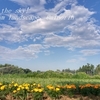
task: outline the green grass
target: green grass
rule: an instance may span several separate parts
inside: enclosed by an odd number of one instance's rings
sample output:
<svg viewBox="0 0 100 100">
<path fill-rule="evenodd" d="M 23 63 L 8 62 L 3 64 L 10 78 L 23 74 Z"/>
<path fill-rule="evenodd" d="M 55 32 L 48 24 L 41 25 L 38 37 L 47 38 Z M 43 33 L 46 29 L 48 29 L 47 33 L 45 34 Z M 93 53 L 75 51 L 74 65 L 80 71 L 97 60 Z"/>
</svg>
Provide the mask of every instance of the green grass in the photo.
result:
<svg viewBox="0 0 100 100">
<path fill-rule="evenodd" d="M 27 77 L 23 78 L 25 77 L 21 77 L 16 75 L 1 75 L 0 80 L 0 82 L 6 82 L 11 83 L 13 81 L 19 83 L 19 84 L 24 83 L 35 83 L 33 82 L 38 83 L 42 85 L 46 85 L 50 84 L 54 85 L 59 84 L 59 85 L 72 84 L 83 84 L 90 83 L 94 84 L 99 83 L 100 85 L 100 79 L 74 79 L 60 78 L 41 78 Z"/>
</svg>

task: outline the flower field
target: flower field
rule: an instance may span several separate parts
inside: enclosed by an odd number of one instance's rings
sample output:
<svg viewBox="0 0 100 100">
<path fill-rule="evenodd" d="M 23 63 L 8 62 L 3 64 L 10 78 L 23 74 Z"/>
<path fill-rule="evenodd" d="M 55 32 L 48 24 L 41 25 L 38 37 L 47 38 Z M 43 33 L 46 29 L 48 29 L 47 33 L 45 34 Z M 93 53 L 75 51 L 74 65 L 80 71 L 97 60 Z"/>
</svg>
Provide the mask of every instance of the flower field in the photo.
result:
<svg viewBox="0 0 100 100">
<path fill-rule="evenodd" d="M 64 84 L 66 85 L 53 84 L 55 85 L 51 84 L 43 85 L 42 83 L 42 85 L 38 83 L 32 82 L 34 83 L 24 83 L 20 84 L 16 82 L 9 82 L 11 83 L 5 82 L 1 82 L 0 85 L 0 100 L 69 100 L 67 99 L 63 99 L 64 96 L 68 96 L 72 97 L 76 95 L 87 96 L 94 96 L 99 98 L 95 100 L 100 100 L 100 84 Z M 77 100 L 86 100 L 81 98 L 79 99 L 74 99 Z M 87 100 L 91 100 L 93 99 L 89 99 Z"/>
<path fill-rule="evenodd" d="M 2 75 L 0 78 L 0 100 L 100 100 L 100 80 L 98 79 L 86 79 L 70 78 L 71 79 L 65 78 L 46 78 L 28 77 L 21 77 L 21 75 Z"/>
</svg>

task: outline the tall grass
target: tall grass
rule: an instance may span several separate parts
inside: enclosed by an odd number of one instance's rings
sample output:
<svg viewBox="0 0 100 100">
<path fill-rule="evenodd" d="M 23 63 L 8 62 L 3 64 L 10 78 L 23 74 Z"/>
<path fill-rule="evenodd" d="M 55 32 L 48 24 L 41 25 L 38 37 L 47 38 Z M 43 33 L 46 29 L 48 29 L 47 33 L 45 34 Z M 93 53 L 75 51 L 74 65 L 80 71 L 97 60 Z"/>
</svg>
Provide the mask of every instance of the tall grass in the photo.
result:
<svg viewBox="0 0 100 100">
<path fill-rule="evenodd" d="M 69 78 L 71 79 L 65 78 L 44 78 L 30 77 L 20 77 L 20 75 L 12 75 L 8 74 L 10 75 L 1 75 L 0 80 L 0 82 L 6 82 L 11 83 L 12 81 L 16 82 L 20 84 L 25 83 L 35 83 L 33 82 L 38 83 L 44 85 L 44 86 L 48 84 L 56 85 L 57 84 L 61 85 L 70 84 L 83 84 L 90 83 L 94 84 L 99 83 L 100 85 L 100 80 L 98 79 L 91 79 L 93 78 L 90 79 L 86 78 L 88 79 L 84 79 L 78 78 L 80 79 L 73 77 L 75 78 Z"/>
</svg>

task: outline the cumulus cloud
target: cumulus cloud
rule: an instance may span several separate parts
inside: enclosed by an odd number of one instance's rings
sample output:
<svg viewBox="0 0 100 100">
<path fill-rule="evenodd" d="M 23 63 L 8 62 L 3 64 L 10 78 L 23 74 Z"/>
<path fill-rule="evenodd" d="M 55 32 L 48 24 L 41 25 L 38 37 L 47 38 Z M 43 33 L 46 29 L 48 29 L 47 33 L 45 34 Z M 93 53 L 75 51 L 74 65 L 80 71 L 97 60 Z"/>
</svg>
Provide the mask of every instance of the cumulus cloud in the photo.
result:
<svg viewBox="0 0 100 100">
<path fill-rule="evenodd" d="M 81 37 L 77 36 L 66 36 L 66 37 L 55 35 L 51 35 L 49 36 L 44 39 L 44 43 L 54 47 L 67 47 L 69 51 L 70 50 L 73 50 L 75 48 L 86 48 L 87 47 L 88 48 L 100 46 L 99 41 L 100 40 L 95 40 L 96 37 L 93 38 L 95 39 L 87 40 L 89 39 L 86 40 Z"/>
<path fill-rule="evenodd" d="M 0 58 L 5 60 L 16 59 L 27 59 L 36 58 L 38 53 L 40 53 L 44 48 L 42 45 L 38 44 L 31 44 L 27 46 L 22 46 L 24 47 L 20 46 L 19 47 L 15 49 L 11 49 L 3 46 L 0 46 Z"/>
<path fill-rule="evenodd" d="M 29 27 L 27 27 L 27 24 L 21 25 L 21 28 L 24 32 L 29 33 L 31 32 L 36 33 L 41 33 L 39 32 L 43 33 L 58 32 L 62 30 L 66 27 L 71 30 L 74 26 L 73 27 L 73 23 L 75 26 L 75 24 L 77 25 L 81 22 L 78 20 L 82 19 L 81 20 L 82 22 L 86 21 L 85 22 L 87 21 L 89 16 L 94 13 L 90 12 L 86 9 L 85 8 L 80 6 L 81 7 L 74 7 L 70 10 L 65 10 L 65 12 L 59 15 L 55 14 L 54 12 L 50 12 L 46 13 L 46 16 L 42 18 L 41 18 L 29 23 L 28 24 Z M 85 17 L 84 15 L 84 20 L 83 18 L 81 19 L 81 16 L 82 18 L 84 14 L 85 15 L 86 14 L 86 15 Z M 84 12 L 80 13 L 78 13 L 82 10 Z M 26 30 L 26 31 L 23 30 L 27 29 Z M 72 17 L 73 15 L 73 19 Z M 75 9 L 77 10 L 74 10 Z"/>
<path fill-rule="evenodd" d="M 12 42 L 12 43 L 16 42 L 20 42 L 28 40 L 24 37 L 26 36 L 21 35 L 21 30 L 16 27 L 14 27 L 10 25 L 4 24 L 0 24 L 1 28 L 0 29 L 0 34 L 1 42 L 3 40 Z"/>
<path fill-rule="evenodd" d="M 25 40 L 25 36 L 31 37 L 31 35 L 36 34 L 40 34 L 45 35 L 52 34 L 65 30 L 63 29 L 68 29 L 70 32 L 70 37 L 66 37 L 68 43 L 68 38 L 72 38 L 72 43 L 73 41 L 73 38 L 75 38 L 74 40 L 79 39 L 80 42 L 82 37 L 83 38 L 85 39 L 82 39 L 82 42 L 90 38 L 91 39 L 97 39 L 99 36 L 100 29 L 97 29 L 97 27 L 94 23 L 90 21 L 91 15 L 92 15 L 95 13 L 88 10 L 88 9 L 83 6 L 77 6 L 76 3 L 77 3 L 76 0 L 72 1 L 74 0 L 68 1 L 70 0 L 63 0 L 65 1 L 61 1 L 56 4 L 55 7 L 49 10 L 45 9 L 41 12 L 37 12 L 37 16 L 41 16 L 40 18 L 33 21 L 23 21 L 19 20 L 15 22 L 20 26 L 18 26 L 21 31 L 18 31 L 18 28 L 14 28 L 17 32 L 18 35 L 20 39 L 20 36 L 22 36 Z M 33 1 L 33 0 L 26 1 L 26 2 L 22 0 L 18 1 L 14 0 L 11 1 L 18 2 L 24 5 L 24 3 L 28 4 L 34 4 L 37 2 L 46 2 L 44 1 L 35 1 L 32 3 Z M 71 8 L 69 9 L 65 9 L 66 7 L 66 5 L 71 5 Z M 64 12 L 57 15 L 60 11 L 61 9 L 65 11 Z M 54 39 L 55 34 L 51 37 L 49 37 L 50 38 L 54 38 L 52 40 Z M 71 16 L 74 16 L 74 19 L 70 19 Z M 19 36 L 19 33 L 23 33 L 23 35 L 20 35 Z M 64 39 L 64 43 L 65 43 L 65 39 L 61 37 L 61 39 Z M 32 12 L 32 9 L 33 7 L 30 8 Z M 48 39 L 48 37 L 45 39 L 46 40 Z M 58 37 L 59 40 L 59 36 L 55 36 Z M 5 26 L 4 30 L 6 28 Z M 8 29 L 12 29 L 12 27 L 11 28 Z M 33 12 L 34 14 L 34 9 Z M 45 16 L 42 15 L 44 14 Z M 31 13 L 30 15 L 32 15 Z M 27 14 L 26 16 L 28 16 Z M 2 32 L 2 29 L 1 30 Z M 12 31 L 13 33 L 13 30 Z M 66 34 L 66 31 L 65 32 Z M 70 43 L 70 40 L 69 41 Z M 55 44 L 56 46 L 56 43 Z"/>
<path fill-rule="evenodd" d="M 96 21 L 95 19 L 93 20 L 92 16 L 95 12 L 90 11 L 89 9 L 82 6 L 77 5 L 77 1 L 75 0 L 62 0 L 64 1 L 58 0 L 55 4 L 55 6 L 49 9 L 46 9 L 44 5 L 45 4 L 47 3 L 46 0 L 9 0 L 11 1 L 20 4 L 24 10 L 23 6 L 26 7 L 30 7 L 28 11 L 28 13 L 25 13 L 22 15 L 27 17 L 32 16 L 39 17 L 33 20 L 10 20 L 8 24 L 0 24 L 0 41 L 8 41 L 13 43 L 17 42 L 21 43 L 22 42 L 28 41 L 29 38 L 35 42 L 37 40 L 41 40 L 41 42 L 37 45 L 39 46 L 34 47 L 34 44 L 26 47 L 18 47 L 17 49 L 13 50 L 9 48 L 3 47 L 1 45 L 1 51 L 0 55 L 3 59 L 3 55 L 1 54 L 5 53 L 5 59 L 6 57 L 8 58 L 12 52 L 12 58 L 19 58 L 20 54 L 22 57 L 23 58 L 32 57 L 36 57 L 36 53 L 37 55 L 41 50 L 44 47 L 50 48 L 51 46 L 56 47 L 65 47 L 69 50 L 74 50 L 74 48 L 82 48 L 86 47 L 89 48 L 98 46 L 99 48 L 100 44 L 100 26 L 96 25 L 95 22 Z M 12 16 L 16 16 L 19 17 L 21 16 L 21 12 L 20 15 L 17 13 L 11 13 Z M 42 35 L 40 36 L 44 38 L 39 38 L 39 39 L 35 37 L 37 35 Z M 39 48 L 38 50 L 34 51 L 35 49 L 32 50 L 32 48 Z M 67 7 L 65 6 L 70 5 L 70 9 L 65 8 Z M 66 36 L 62 36 L 62 31 L 64 34 L 68 34 Z M 82 54 L 83 52 L 85 55 L 89 54 L 84 53 L 85 51 L 81 51 Z M 18 56 L 17 53 L 17 52 L 19 52 Z M 92 51 L 91 55 L 93 53 Z M 76 60 L 71 60 L 74 61 Z M 13 26 L 12 24 L 13 22 Z M 4 52 L 3 50 L 4 48 Z"/>
</svg>

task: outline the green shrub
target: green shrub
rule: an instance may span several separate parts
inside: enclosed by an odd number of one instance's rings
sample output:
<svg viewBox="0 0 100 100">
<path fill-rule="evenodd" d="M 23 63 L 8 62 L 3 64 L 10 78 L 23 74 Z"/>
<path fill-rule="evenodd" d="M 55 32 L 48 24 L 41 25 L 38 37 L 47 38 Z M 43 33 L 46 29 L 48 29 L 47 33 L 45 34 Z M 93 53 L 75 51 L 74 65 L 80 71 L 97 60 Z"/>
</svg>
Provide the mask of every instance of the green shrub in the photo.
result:
<svg viewBox="0 0 100 100">
<path fill-rule="evenodd" d="M 90 76 L 83 72 L 79 72 L 75 74 L 74 73 L 73 78 L 80 79 L 85 79 L 90 78 Z"/>
</svg>

